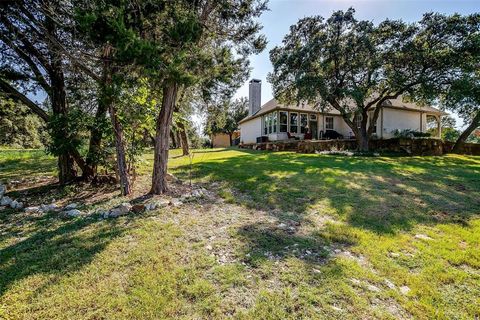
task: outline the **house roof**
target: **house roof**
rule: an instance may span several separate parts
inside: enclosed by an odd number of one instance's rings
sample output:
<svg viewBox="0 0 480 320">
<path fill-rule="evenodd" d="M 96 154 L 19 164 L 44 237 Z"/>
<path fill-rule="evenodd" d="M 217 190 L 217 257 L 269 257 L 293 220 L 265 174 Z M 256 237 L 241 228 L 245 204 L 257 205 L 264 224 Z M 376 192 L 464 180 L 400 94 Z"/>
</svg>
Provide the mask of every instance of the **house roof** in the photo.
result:
<svg viewBox="0 0 480 320">
<path fill-rule="evenodd" d="M 282 110 L 304 112 L 313 112 L 318 113 L 321 111 L 313 106 L 308 104 L 290 105 L 286 105 L 279 103 L 276 99 L 272 99 L 265 103 L 257 112 L 243 119 L 238 123 L 242 123 L 252 119 L 263 115 L 275 110 Z M 386 100 L 382 105 L 383 107 L 397 109 L 421 112 L 438 115 L 446 115 L 446 113 L 438 109 L 434 108 L 430 106 L 421 106 L 414 103 L 408 102 L 403 101 L 402 97 L 397 97 L 399 98 Z M 328 111 L 324 112 L 325 114 L 334 115 L 341 115 L 339 111 L 333 108 L 329 108 Z"/>
</svg>

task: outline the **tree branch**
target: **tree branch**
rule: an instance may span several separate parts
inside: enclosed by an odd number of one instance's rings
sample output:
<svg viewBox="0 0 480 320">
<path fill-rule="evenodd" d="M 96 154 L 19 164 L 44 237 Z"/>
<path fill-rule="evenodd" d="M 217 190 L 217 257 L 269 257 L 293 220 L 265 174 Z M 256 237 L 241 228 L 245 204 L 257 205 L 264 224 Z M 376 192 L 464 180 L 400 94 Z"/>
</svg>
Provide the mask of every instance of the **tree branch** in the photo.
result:
<svg viewBox="0 0 480 320">
<path fill-rule="evenodd" d="M 19 57 L 25 61 L 27 63 L 34 74 L 38 82 L 42 87 L 45 91 L 49 92 L 51 90 L 51 86 L 48 83 L 38 67 L 28 54 L 16 45 L 15 45 L 11 39 L 9 39 L 2 34 L 0 34 L 0 40 L 1 40 L 8 46 L 17 53 Z"/>
<path fill-rule="evenodd" d="M 45 70 L 49 70 L 52 68 L 51 67 L 48 61 L 35 47 L 32 43 L 27 40 L 23 32 L 21 31 L 10 22 L 6 17 L 2 16 L 1 15 L 0 20 L 7 28 L 11 33 L 17 36 L 24 46 L 26 50 L 38 60 Z"/>
<path fill-rule="evenodd" d="M 17 90 L 7 82 L 0 78 L 0 90 L 7 94 L 9 97 L 21 102 L 25 105 L 34 113 L 47 123 L 49 119 L 48 114 L 35 103 Z"/>
<path fill-rule="evenodd" d="M 42 24 L 38 22 L 36 18 L 27 11 L 23 11 L 24 14 L 36 24 L 39 25 L 43 32 L 41 32 L 35 28 L 34 29 L 37 34 L 45 41 L 49 42 L 57 49 L 67 56 L 71 63 L 83 71 L 89 76 L 100 84 L 102 79 L 92 71 L 92 70 L 79 60 L 79 58 L 74 56 L 54 37 L 42 26 Z"/>
</svg>

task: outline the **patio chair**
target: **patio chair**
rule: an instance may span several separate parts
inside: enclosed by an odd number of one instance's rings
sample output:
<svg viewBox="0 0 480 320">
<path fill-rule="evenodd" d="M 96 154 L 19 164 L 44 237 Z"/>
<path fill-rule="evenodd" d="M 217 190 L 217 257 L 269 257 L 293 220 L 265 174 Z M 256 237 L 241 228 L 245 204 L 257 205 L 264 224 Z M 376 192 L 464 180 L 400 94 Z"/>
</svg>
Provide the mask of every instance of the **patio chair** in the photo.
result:
<svg viewBox="0 0 480 320">
<path fill-rule="evenodd" d="M 296 137 L 290 134 L 290 132 L 287 132 L 288 139 L 300 140 L 299 139 L 299 137 Z"/>
</svg>

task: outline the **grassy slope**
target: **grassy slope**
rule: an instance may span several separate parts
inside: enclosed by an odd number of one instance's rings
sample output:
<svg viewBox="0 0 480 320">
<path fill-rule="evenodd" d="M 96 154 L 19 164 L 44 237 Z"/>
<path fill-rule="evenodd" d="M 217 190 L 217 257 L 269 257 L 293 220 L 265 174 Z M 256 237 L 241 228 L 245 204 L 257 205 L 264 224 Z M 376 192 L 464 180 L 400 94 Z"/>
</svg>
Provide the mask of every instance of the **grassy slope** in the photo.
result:
<svg viewBox="0 0 480 320">
<path fill-rule="evenodd" d="M 480 158 L 459 156 L 398 158 L 372 158 L 306 155 L 216 149 L 196 152 L 190 170 L 189 159 L 172 152 L 171 171 L 186 179 L 191 175 L 197 182 L 220 181 L 219 193 L 226 201 L 213 204 L 203 203 L 187 205 L 180 209 L 159 211 L 151 214 L 106 221 L 94 218 L 60 219 L 53 214 L 41 217 L 30 217 L 6 211 L 0 214 L 0 318 L 152 318 L 175 317 L 193 318 L 234 316 L 240 318 L 399 318 L 473 318 L 480 313 Z M 55 173 L 54 160 L 37 152 L 31 154 L 0 151 L 0 180 Z M 220 261 L 205 247 L 209 244 L 228 258 L 226 263 Z M 149 174 L 152 156 L 147 154 L 139 172 Z M 292 235 L 277 227 L 282 223 L 298 226 Z M 411 290 L 405 295 L 399 291 L 400 286 L 408 286 Z M 426 235 L 432 239 L 420 239 L 414 235 Z M 392 289 L 388 287 L 386 279 L 396 286 Z"/>
</svg>

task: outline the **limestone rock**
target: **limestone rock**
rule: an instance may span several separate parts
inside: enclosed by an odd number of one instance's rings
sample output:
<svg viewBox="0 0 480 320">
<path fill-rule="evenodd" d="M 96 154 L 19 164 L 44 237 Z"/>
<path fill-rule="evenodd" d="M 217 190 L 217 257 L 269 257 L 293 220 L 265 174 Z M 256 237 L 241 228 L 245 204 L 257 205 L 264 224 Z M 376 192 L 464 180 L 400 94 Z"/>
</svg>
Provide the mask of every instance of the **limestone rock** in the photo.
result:
<svg viewBox="0 0 480 320">
<path fill-rule="evenodd" d="M 427 240 L 427 241 L 429 240 L 433 240 L 432 238 L 424 234 L 416 234 L 415 237 L 416 239 Z"/>
<path fill-rule="evenodd" d="M 371 284 L 370 283 L 367 287 L 368 290 L 374 292 L 379 292 L 381 291 L 380 288 L 379 288 L 376 286 Z"/>
<path fill-rule="evenodd" d="M 159 200 L 153 201 L 148 203 L 145 205 L 145 209 L 148 211 L 154 210 L 158 208 L 162 208 L 168 206 L 170 203 L 171 202 L 167 199 L 161 199 Z"/>
<path fill-rule="evenodd" d="M 122 204 L 111 210 L 110 211 L 108 216 L 111 217 L 116 217 L 125 215 L 129 213 L 132 208 L 132 205 L 129 203 L 122 203 Z"/>
<path fill-rule="evenodd" d="M 77 203 L 72 203 L 70 204 L 66 206 L 65 205 L 65 210 L 70 210 L 75 209 L 79 206 L 78 205 Z"/>
<path fill-rule="evenodd" d="M 386 279 L 384 281 L 388 288 L 393 289 L 395 289 L 395 286 L 390 280 Z"/>
<path fill-rule="evenodd" d="M 72 217 L 77 217 L 83 214 L 82 213 L 80 210 L 74 209 L 70 209 L 72 210 L 69 210 L 65 212 L 67 216 Z"/>
<path fill-rule="evenodd" d="M 27 207 L 23 210 L 27 213 L 32 213 L 42 211 L 39 209 L 41 208 L 37 206 L 33 206 L 31 207 Z"/>
<path fill-rule="evenodd" d="M 21 202 L 19 202 L 15 200 L 14 200 L 10 203 L 10 207 L 13 209 L 22 209 L 23 207 L 23 203 Z"/>
<path fill-rule="evenodd" d="M 183 203 L 183 202 L 176 198 L 175 198 L 170 201 L 170 205 L 174 206 L 175 207 L 181 206 Z"/>
<path fill-rule="evenodd" d="M 151 211 L 155 209 L 156 207 L 155 208 L 155 203 L 148 203 L 146 204 L 145 205 L 145 210 L 147 211 Z"/>
<path fill-rule="evenodd" d="M 40 211 L 45 212 L 56 211 L 60 208 L 54 203 L 48 205 L 42 204 L 40 207 Z"/>
<path fill-rule="evenodd" d="M 408 286 L 402 286 L 401 288 L 400 286 L 400 291 L 403 295 L 407 295 L 409 293 L 410 289 Z"/>
<path fill-rule="evenodd" d="M 5 196 L 1 199 L 0 204 L 0 205 L 5 206 L 9 206 L 12 202 L 13 201 L 10 197 L 6 196 Z"/>
<path fill-rule="evenodd" d="M 1 184 L 0 185 L 0 198 L 4 196 L 3 195 L 7 192 L 7 187 L 5 185 Z"/>
</svg>

